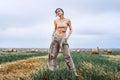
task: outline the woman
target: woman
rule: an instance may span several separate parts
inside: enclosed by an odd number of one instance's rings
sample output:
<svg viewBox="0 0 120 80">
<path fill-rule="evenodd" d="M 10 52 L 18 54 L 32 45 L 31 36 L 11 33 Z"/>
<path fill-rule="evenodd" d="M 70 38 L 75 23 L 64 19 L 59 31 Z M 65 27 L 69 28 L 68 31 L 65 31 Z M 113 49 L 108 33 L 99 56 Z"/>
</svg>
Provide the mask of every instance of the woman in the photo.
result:
<svg viewBox="0 0 120 80">
<path fill-rule="evenodd" d="M 67 41 L 69 38 L 72 32 L 72 28 L 70 19 L 65 18 L 64 16 L 64 12 L 61 8 L 57 8 L 55 11 L 56 15 L 60 18 L 54 20 L 54 31 L 52 35 L 52 40 L 49 51 L 48 55 L 49 53 L 48 64 L 48 68 L 53 71 L 56 69 L 56 59 L 60 48 L 62 50 L 63 54 L 64 57 L 67 65 L 69 69 L 73 70 L 75 75 L 75 76 L 79 76 L 78 75 L 75 68 L 72 58 L 69 51 L 69 46 L 67 42 Z M 67 36 L 66 34 L 67 28 L 69 28 L 69 32 Z"/>
</svg>

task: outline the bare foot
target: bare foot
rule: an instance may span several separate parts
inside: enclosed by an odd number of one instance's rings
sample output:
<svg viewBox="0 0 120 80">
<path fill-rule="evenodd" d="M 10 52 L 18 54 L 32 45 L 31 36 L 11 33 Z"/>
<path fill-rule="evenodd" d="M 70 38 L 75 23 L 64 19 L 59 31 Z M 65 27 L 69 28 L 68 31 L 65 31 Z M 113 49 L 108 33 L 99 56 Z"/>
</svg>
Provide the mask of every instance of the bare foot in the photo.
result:
<svg viewBox="0 0 120 80">
<path fill-rule="evenodd" d="M 77 72 L 75 70 L 74 72 L 75 76 L 78 77 L 79 76 Z"/>
</svg>

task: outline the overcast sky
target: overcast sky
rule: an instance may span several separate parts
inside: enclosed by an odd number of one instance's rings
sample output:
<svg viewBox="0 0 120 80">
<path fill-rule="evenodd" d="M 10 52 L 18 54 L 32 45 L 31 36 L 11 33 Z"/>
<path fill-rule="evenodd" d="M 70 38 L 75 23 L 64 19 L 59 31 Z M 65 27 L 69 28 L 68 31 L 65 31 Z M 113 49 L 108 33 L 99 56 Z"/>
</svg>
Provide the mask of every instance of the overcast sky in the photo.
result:
<svg viewBox="0 0 120 80">
<path fill-rule="evenodd" d="M 70 48 L 94 48 L 98 46 L 98 47 L 103 48 L 120 48 L 120 0 L 0 0 L 0 48 L 13 48 L 11 47 L 18 48 L 49 48 L 51 41 L 51 37 L 53 30 L 54 26 L 53 22 L 56 17 L 55 12 L 54 14 L 55 9 L 59 7 L 63 9 L 64 11 L 65 17 L 70 19 L 72 23 L 73 31 L 73 32 L 68 41 Z"/>
</svg>

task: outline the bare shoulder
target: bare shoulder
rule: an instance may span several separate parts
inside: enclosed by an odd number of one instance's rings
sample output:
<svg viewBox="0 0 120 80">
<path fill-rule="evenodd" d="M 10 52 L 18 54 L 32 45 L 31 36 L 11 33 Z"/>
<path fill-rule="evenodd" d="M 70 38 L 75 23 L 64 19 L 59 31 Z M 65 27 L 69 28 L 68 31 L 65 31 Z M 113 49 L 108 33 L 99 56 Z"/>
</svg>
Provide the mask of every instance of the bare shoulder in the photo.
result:
<svg viewBox="0 0 120 80">
<path fill-rule="evenodd" d="M 70 19 L 69 18 L 65 18 L 65 20 L 70 21 Z"/>
<path fill-rule="evenodd" d="M 72 21 L 68 18 L 66 18 L 66 20 L 68 23 Z"/>
<path fill-rule="evenodd" d="M 57 21 L 57 19 L 54 19 L 54 23 L 58 22 Z"/>
<path fill-rule="evenodd" d="M 54 19 L 54 22 L 58 21 L 56 20 L 58 19 Z"/>
<path fill-rule="evenodd" d="M 66 18 L 67 24 L 70 25 L 71 24 L 71 20 L 68 18 Z"/>
<path fill-rule="evenodd" d="M 54 21 L 55 23 L 59 21 L 58 17 L 57 19 L 54 19 Z"/>
</svg>

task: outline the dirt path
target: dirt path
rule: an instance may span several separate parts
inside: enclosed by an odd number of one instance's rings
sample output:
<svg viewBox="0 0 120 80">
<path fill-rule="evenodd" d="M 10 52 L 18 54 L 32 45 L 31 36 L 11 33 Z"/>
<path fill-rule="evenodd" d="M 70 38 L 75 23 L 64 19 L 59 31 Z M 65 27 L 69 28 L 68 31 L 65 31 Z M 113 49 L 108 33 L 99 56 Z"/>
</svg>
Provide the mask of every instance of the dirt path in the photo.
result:
<svg viewBox="0 0 120 80">
<path fill-rule="evenodd" d="M 23 60 L 15 61 L 2 64 L 0 64 L 0 80 L 31 80 L 30 76 L 30 72 L 31 73 L 35 71 L 37 71 L 41 68 L 43 67 L 41 66 L 47 63 L 47 57 L 49 56 L 42 56 L 40 57 L 35 57 Z"/>
</svg>

